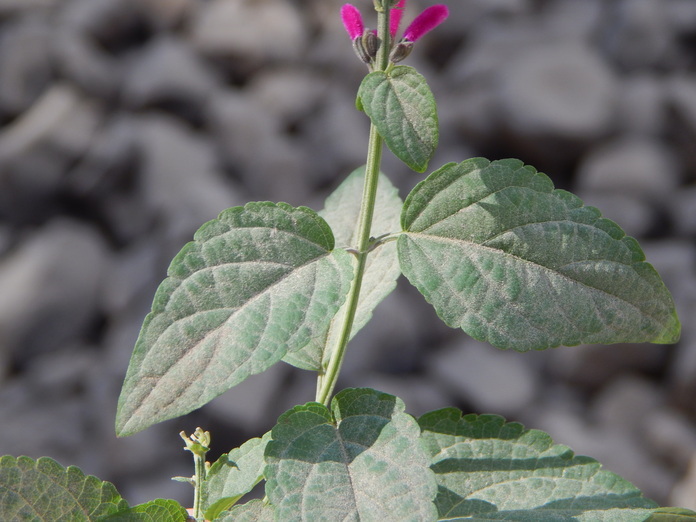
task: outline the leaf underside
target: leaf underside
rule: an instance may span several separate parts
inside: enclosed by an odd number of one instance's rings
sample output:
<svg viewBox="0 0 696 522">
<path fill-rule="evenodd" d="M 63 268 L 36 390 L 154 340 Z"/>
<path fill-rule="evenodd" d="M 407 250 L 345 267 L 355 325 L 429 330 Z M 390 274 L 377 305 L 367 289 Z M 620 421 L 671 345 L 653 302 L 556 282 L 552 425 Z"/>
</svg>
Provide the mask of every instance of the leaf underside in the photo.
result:
<svg viewBox="0 0 696 522">
<path fill-rule="evenodd" d="M 403 412 L 403 403 L 395 397 L 369 389 L 349 389 L 341 392 L 333 399 L 331 412 L 322 404 L 310 403 L 294 408 L 280 417 L 266 450 L 266 494 L 276 510 L 276 520 L 389 520 L 418 521 L 435 519 L 434 498 L 436 490 L 433 474 L 428 468 L 428 459 L 419 441 L 420 430 L 414 419 Z"/>
<path fill-rule="evenodd" d="M 424 172 L 438 145 L 439 133 L 436 103 L 424 77 L 408 66 L 397 66 L 388 73 L 377 71 L 368 74 L 362 82 L 358 92 L 358 108 L 364 111 L 373 123 L 391 151 L 402 161 L 417 172 Z"/>
<path fill-rule="evenodd" d="M 351 338 L 369 321 L 376 306 L 394 290 L 400 272 L 395 243 L 391 242 L 382 245 L 372 251 L 368 257 L 359 301 L 351 332 Z M 363 167 L 352 172 L 337 189 L 327 198 L 324 210 L 319 213 L 329 224 L 334 234 L 337 248 L 353 248 L 357 243 L 357 233 L 356 229 L 359 218 L 365 172 Z M 301 350 L 287 354 L 282 361 L 304 369 L 318 371 L 323 369 L 323 363 L 331 359 L 331 347 L 336 347 L 345 315 L 347 303 L 345 303 L 331 321 L 331 326 L 325 338 L 314 340 Z M 387 177 L 380 174 L 371 233 L 375 237 L 398 231 L 400 227 L 400 215 L 403 204 L 396 189 Z"/>
<path fill-rule="evenodd" d="M 116 425 L 119 436 L 131 434 L 158 422 L 185 414 L 205 404 L 249 376 L 266 370 L 289 352 L 300 350 L 314 339 L 325 337 L 331 319 L 345 299 L 353 274 L 350 255 L 342 250 L 333 250 L 334 240 L 327 223 L 309 208 L 264 202 L 227 209 L 218 218 L 203 225 L 172 262 L 168 274 L 155 295 L 152 311 L 146 318 L 132 356 L 119 402 Z"/>
<path fill-rule="evenodd" d="M 458 409 L 448 408 L 423 415 L 419 420 L 423 432 L 422 439 L 432 458 L 431 467 L 436 474 L 439 488 L 436 503 L 440 520 L 509 520 L 533 522 L 544 521 L 610 521 L 635 522 L 648 520 L 657 507 L 655 503 L 643 497 L 637 488 L 617 475 L 603 469 L 597 461 L 588 457 L 577 456 L 567 447 L 555 444 L 547 434 L 538 430 L 527 430 L 519 423 L 507 423 L 500 417 L 493 415 L 462 415 Z"/>
<path fill-rule="evenodd" d="M 501 348 L 522 351 L 585 343 L 649 342 L 672 343 L 679 339 L 680 326 L 670 294 L 634 239 L 625 235 L 618 225 L 602 217 L 597 209 L 583 205 L 579 198 L 563 190 L 555 190 L 549 178 L 516 160 L 487 161 L 481 157 L 446 165 L 415 187 L 405 202 L 402 215 L 403 234 L 398 240 L 398 253 L 402 271 L 434 307 L 447 325 L 461 328 L 471 336 Z"/>
<path fill-rule="evenodd" d="M 6 521 L 21 520 L 36 520 L 49 522 L 61 520 L 87 521 L 110 515 L 128 507 L 127 501 L 123 500 L 111 483 L 103 481 L 93 476 L 86 476 L 79 468 L 72 466 L 65 468 L 50 458 L 44 457 L 35 460 L 25 456 L 18 457 L 4 456 L 0 458 L 0 520 Z"/>
</svg>

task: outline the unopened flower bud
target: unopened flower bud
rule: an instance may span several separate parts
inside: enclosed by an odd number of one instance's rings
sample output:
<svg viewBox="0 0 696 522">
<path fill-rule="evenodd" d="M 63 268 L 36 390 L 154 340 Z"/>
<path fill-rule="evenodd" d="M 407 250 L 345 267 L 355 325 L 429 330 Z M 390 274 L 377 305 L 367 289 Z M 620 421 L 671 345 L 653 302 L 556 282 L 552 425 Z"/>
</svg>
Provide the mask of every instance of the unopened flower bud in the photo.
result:
<svg viewBox="0 0 696 522">
<path fill-rule="evenodd" d="M 395 45 L 390 54 L 389 59 L 392 63 L 397 63 L 403 60 L 410 55 L 413 48 L 414 43 L 408 40 L 403 39 Z"/>
<path fill-rule="evenodd" d="M 374 31 L 370 29 L 366 29 L 361 36 L 353 39 L 353 46 L 356 53 L 364 63 L 371 64 L 375 59 L 380 46 L 381 42 Z"/>
</svg>

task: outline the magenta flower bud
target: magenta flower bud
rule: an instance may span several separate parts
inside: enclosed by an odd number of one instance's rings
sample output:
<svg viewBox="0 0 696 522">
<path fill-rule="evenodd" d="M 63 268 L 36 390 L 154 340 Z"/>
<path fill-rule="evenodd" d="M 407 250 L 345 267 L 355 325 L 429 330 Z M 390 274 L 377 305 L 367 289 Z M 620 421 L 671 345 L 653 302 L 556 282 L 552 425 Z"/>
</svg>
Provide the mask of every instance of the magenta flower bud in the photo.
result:
<svg viewBox="0 0 696 522">
<path fill-rule="evenodd" d="M 403 39 L 408 41 L 415 42 L 428 32 L 442 23 L 448 16 L 449 12 L 447 6 L 443 5 L 435 5 L 425 9 L 422 13 L 419 14 L 407 28 L 404 33 Z"/>
<path fill-rule="evenodd" d="M 399 28 L 400 24 L 405 8 L 406 0 L 399 0 L 390 11 L 390 36 L 393 41 Z"/>
<path fill-rule="evenodd" d="M 345 28 L 349 36 L 353 41 L 357 38 L 362 36 L 364 32 L 364 27 L 361 14 L 357 8 L 350 4 L 345 4 L 341 9 L 341 17 Z"/>
</svg>

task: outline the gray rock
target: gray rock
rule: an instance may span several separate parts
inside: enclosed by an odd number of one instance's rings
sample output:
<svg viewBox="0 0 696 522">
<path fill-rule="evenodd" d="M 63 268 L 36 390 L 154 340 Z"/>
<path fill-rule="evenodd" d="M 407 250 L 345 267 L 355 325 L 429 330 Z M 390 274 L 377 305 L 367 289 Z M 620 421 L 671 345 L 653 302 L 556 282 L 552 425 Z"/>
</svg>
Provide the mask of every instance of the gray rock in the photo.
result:
<svg viewBox="0 0 696 522">
<path fill-rule="evenodd" d="M 597 207 L 601 211 L 602 216 L 615 222 L 630 236 L 640 238 L 653 229 L 657 218 L 657 210 L 654 205 L 631 194 L 594 191 L 577 191 L 585 205 Z"/>
<path fill-rule="evenodd" d="M 675 227 L 680 234 L 687 236 L 696 236 L 696 186 L 683 187 L 672 196 L 672 204 L 668 207 Z"/>
<path fill-rule="evenodd" d="M 470 402 L 480 412 L 490 412 L 508 416 L 519 415 L 522 410 L 532 405 L 539 392 L 538 385 L 539 381 L 529 363 L 529 355 L 510 351 L 500 351 L 486 344 L 471 340 L 465 343 L 458 343 L 440 352 L 429 361 L 428 373 L 435 382 L 439 382 L 459 399 Z"/>
<path fill-rule="evenodd" d="M 687 473 L 682 478 L 673 488 L 668 505 L 679 506 L 689 509 L 696 510 L 696 495 L 693 493 L 696 492 L 696 454 L 691 457 L 689 464 Z"/>
<path fill-rule="evenodd" d="M 581 193 L 598 192 L 629 195 L 653 202 L 661 202 L 679 186 L 681 175 L 679 167 L 671 150 L 660 143 L 641 138 L 633 138 L 611 142 L 596 149 L 586 156 L 578 170 L 577 186 Z"/>
<path fill-rule="evenodd" d="M 668 102 L 679 119 L 683 121 L 692 132 L 696 133 L 696 76 L 677 76 L 671 79 L 667 84 L 667 92 Z"/>
<path fill-rule="evenodd" d="M 617 92 L 616 80 L 610 69 L 592 49 L 581 43 L 566 44 L 560 43 L 535 48 L 518 56 L 517 60 L 501 71 L 500 99 L 502 120 L 512 132 L 524 136 L 543 136 L 580 141 L 596 139 L 604 134 L 610 129 L 614 115 Z"/>
<path fill-rule="evenodd" d="M 654 75 L 647 75 L 631 76 L 622 81 L 620 89 L 622 94 L 618 100 L 618 115 L 619 125 L 625 133 L 649 137 L 657 137 L 664 130 L 666 123 L 666 85 Z"/>
<path fill-rule="evenodd" d="M 641 68 L 663 67 L 670 56 L 669 52 L 672 44 L 672 35 L 664 7 L 664 3 L 660 0 L 620 0 L 609 5 L 603 18 L 604 26 L 603 42 L 605 48 L 616 63 L 627 70 Z"/>
<path fill-rule="evenodd" d="M 14 116 L 28 109 L 47 87 L 53 76 L 50 55 L 51 44 L 50 35 L 50 27 L 45 17 L 28 17 L 19 23 L 9 24 L 0 33 L 0 117 L 9 115 Z"/>
<path fill-rule="evenodd" d="M 656 384 L 645 379 L 631 376 L 622 376 L 609 383 L 596 397 L 592 406 L 593 420 L 606 429 L 623 431 L 630 437 L 642 437 L 643 433 L 638 430 L 645 426 L 645 418 L 661 408 L 665 399 L 664 394 Z"/>
<path fill-rule="evenodd" d="M 199 108 L 207 97 L 211 95 L 217 83 L 208 67 L 202 62 L 191 48 L 182 41 L 170 36 L 164 36 L 150 41 L 138 54 L 127 75 L 123 88 L 123 95 L 127 104 L 136 108 L 140 108 L 167 102 L 174 102 Z"/>
<path fill-rule="evenodd" d="M 690 458 L 696 454 L 696 428 L 691 420 L 682 414 L 672 409 L 658 409 L 645 413 L 642 417 L 642 425 L 639 431 L 653 453 L 681 473 L 686 472 Z"/>
<path fill-rule="evenodd" d="M 97 313 L 98 296 L 101 289 L 107 253 L 104 243 L 93 229 L 72 221 L 55 220 L 31 236 L 0 263 L 0 286 L 4 289 L 0 297 L 0 351 L 6 351 L 23 360 L 40 353 L 54 350 L 83 336 Z"/>
<path fill-rule="evenodd" d="M 173 238 L 189 238 L 192 233 L 205 222 L 215 217 L 223 210 L 238 202 L 231 184 L 225 183 L 218 170 L 212 147 L 199 135 L 172 119 L 159 116 L 144 117 L 138 124 L 137 135 L 143 163 L 143 193 L 148 206 L 162 216 L 167 234 Z"/>
<path fill-rule="evenodd" d="M 276 59 L 295 59 L 299 58 L 307 42 L 307 32 L 300 14 L 292 4 L 278 0 L 242 0 L 234 2 L 223 0 L 214 0 L 200 5 L 192 24 L 191 35 L 194 45 L 203 53 L 218 56 L 242 58 L 254 62 Z"/>
</svg>

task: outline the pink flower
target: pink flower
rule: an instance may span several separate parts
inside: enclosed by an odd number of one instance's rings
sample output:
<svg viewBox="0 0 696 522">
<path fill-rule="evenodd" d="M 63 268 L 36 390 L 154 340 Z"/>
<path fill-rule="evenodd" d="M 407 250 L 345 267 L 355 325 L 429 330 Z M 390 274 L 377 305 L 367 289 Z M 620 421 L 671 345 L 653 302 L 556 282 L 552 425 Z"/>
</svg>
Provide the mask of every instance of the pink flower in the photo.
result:
<svg viewBox="0 0 696 522">
<path fill-rule="evenodd" d="M 362 36 L 364 32 L 364 25 L 360 11 L 354 6 L 350 4 L 345 4 L 341 9 L 341 17 L 346 30 L 352 40 Z"/>
<path fill-rule="evenodd" d="M 427 33 L 445 21 L 449 14 L 447 6 L 443 5 L 435 5 L 425 9 L 424 11 L 420 13 L 406 29 L 404 33 L 403 39 L 411 42 L 415 42 Z"/>
<path fill-rule="evenodd" d="M 397 32 L 399 28 L 400 24 L 405 8 L 406 0 L 399 0 L 395 6 L 391 8 L 390 13 L 390 31 L 391 39 L 394 40 Z"/>
</svg>

